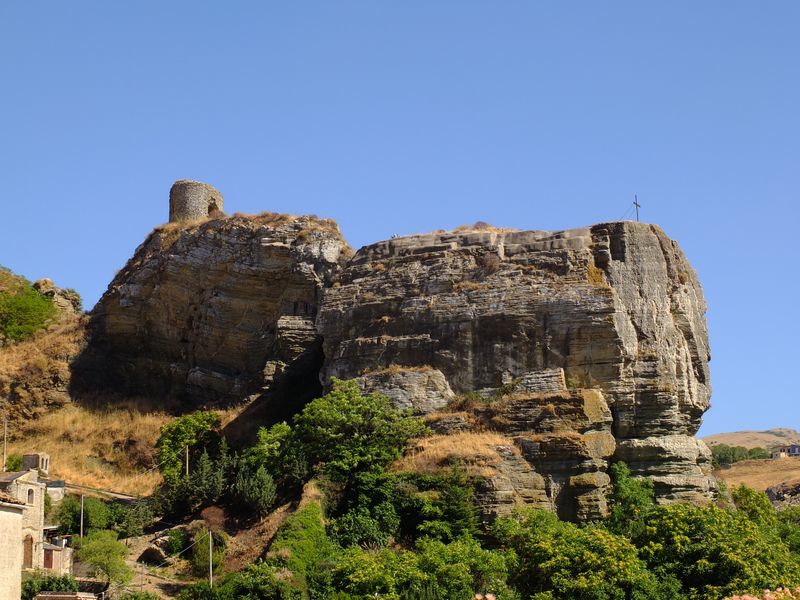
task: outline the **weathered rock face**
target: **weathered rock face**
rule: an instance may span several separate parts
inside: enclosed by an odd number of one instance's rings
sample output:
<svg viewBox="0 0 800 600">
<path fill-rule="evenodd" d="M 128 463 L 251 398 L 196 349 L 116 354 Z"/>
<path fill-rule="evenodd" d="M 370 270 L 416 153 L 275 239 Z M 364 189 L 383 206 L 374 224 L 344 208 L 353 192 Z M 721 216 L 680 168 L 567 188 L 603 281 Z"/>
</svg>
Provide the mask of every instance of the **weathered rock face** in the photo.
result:
<svg viewBox="0 0 800 600">
<path fill-rule="evenodd" d="M 170 224 L 155 230 L 116 277 L 92 313 L 90 347 L 74 369 L 83 386 L 105 385 L 128 393 L 166 395 L 187 401 L 190 405 L 238 401 L 299 378 L 303 384 L 317 390 L 316 374 L 321 364 L 321 344 L 314 323 L 325 286 L 339 269 L 339 263 L 348 248 L 335 223 L 314 218 L 266 214 L 253 217 L 235 216 L 187 226 Z"/>
<path fill-rule="evenodd" d="M 426 367 L 441 373 L 454 393 L 477 392 L 484 396 L 507 394 L 501 413 L 487 420 L 485 412 L 477 411 L 482 424 L 512 436 L 522 455 L 545 480 L 548 497 L 563 515 L 581 518 L 604 515 L 608 460 L 621 459 L 629 463 L 634 473 L 652 476 L 660 500 L 702 500 L 714 494 L 709 451 L 694 437 L 710 399 L 705 301 L 695 274 L 677 245 L 655 226 L 626 222 L 560 232 L 462 231 L 397 238 L 362 248 L 345 268 L 337 285 L 327 291 L 317 323 L 324 347 L 323 383 L 334 377 L 345 379 L 389 368 Z M 369 389 L 382 389 L 374 377 Z"/>
</svg>

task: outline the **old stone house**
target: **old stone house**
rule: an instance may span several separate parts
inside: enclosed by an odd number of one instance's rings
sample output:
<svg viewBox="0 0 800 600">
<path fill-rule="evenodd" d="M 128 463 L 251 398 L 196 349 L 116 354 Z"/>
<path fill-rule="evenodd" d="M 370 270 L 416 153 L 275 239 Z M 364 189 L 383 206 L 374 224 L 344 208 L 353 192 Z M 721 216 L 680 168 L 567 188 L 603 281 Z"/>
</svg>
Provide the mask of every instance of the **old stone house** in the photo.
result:
<svg viewBox="0 0 800 600">
<path fill-rule="evenodd" d="M 25 506 L 22 502 L 4 492 L 0 491 L 0 600 L 19 600 L 21 593 L 21 578 L 22 572 L 23 550 L 21 542 L 23 514 Z"/>
<path fill-rule="evenodd" d="M 791 444 L 786 446 L 777 447 L 772 450 L 772 459 L 778 459 L 790 457 L 800 457 L 800 444 Z"/>
<path fill-rule="evenodd" d="M 39 470 L 32 469 L 24 471 L 0 473 L 0 491 L 20 502 L 23 506 L 22 519 L 22 528 L 20 540 L 22 544 L 22 569 L 29 569 L 44 568 L 44 512 L 46 488 L 45 483 L 39 480 Z"/>
</svg>

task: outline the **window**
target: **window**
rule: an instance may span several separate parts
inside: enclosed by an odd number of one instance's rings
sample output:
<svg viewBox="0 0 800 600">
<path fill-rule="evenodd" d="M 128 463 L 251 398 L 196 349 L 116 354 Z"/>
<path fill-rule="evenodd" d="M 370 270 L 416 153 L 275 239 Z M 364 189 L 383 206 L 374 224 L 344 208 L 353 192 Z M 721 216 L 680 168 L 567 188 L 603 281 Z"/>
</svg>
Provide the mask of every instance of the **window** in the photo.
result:
<svg viewBox="0 0 800 600">
<path fill-rule="evenodd" d="M 33 489 L 29 489 L 27 493 L 27 503 L 29 504 L 33 504 L 34 502 L 34 491 Z"/>
</svg>

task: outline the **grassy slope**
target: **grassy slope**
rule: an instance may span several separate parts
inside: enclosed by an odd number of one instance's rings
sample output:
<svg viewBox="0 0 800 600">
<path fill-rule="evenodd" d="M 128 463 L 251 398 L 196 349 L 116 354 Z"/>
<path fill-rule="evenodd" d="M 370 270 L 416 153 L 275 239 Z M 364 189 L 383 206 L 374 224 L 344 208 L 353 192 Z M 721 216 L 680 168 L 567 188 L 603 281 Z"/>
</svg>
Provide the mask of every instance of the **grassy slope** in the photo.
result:
<svg viewBox="0 0 800 600">
<path fill-rule="evenodd" d="M 794 443 L 800 443 L 800 432 L 786 428 L 777 428 L 763 431 L 745 431 L 722 433 L 705 437 L 703 440 L 710 446 L 717 444 L 724 443 L 733 446 L 742 446 L 748 448 L 760 447 L 768 449 L 772 447 Z"/>
<path fill-rule="evenodd" d="M 737 462 L 729 468 L 716 470 L 713 474 L 719 479 L 723 479 L 731 487 L 744 483 L 751 487 L 760 490 L 782 483 L 793 483 L 800 482 L 800 458 L 788 458 L 779 460 L 749 460 Z"/>
</svg>

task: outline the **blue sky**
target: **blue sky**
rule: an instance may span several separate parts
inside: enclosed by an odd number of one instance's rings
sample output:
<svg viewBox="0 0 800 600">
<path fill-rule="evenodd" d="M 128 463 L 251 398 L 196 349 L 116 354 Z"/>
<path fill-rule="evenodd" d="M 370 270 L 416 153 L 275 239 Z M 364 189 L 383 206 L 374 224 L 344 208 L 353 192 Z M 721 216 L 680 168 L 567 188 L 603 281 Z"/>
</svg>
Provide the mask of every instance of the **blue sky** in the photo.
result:
<svg viewBox="0 0 800 600">
<path fill-rule="evenodd" d="M 786 1 L 626 2 L 321 1 L 317 2 L 5 2 L 0 5 L 0 177 L 3 193 L 0 262 L 32 279 L 49 276 L 62 286 L 78 288 L 90 307 L 146 234 L 167 217 L 169 187 L 176 178 L 210 181 L 224 193 L 228 212 L 279 211 L 335 218 L 354 247 L 397 234 L 451 227 L 480 220 L 519 228 L 562 229 L 622 218 L 636 192 L 643 205 L 642 219 L 660 224 L 682 246 L 701 277 L 708 300 L 712 351 L 713 406 L 700 433 L 781 426 L 800 428 L 796 389 L 798 322 L 797 204 L 800 176 L 800 3 Z"/>
</svg>

